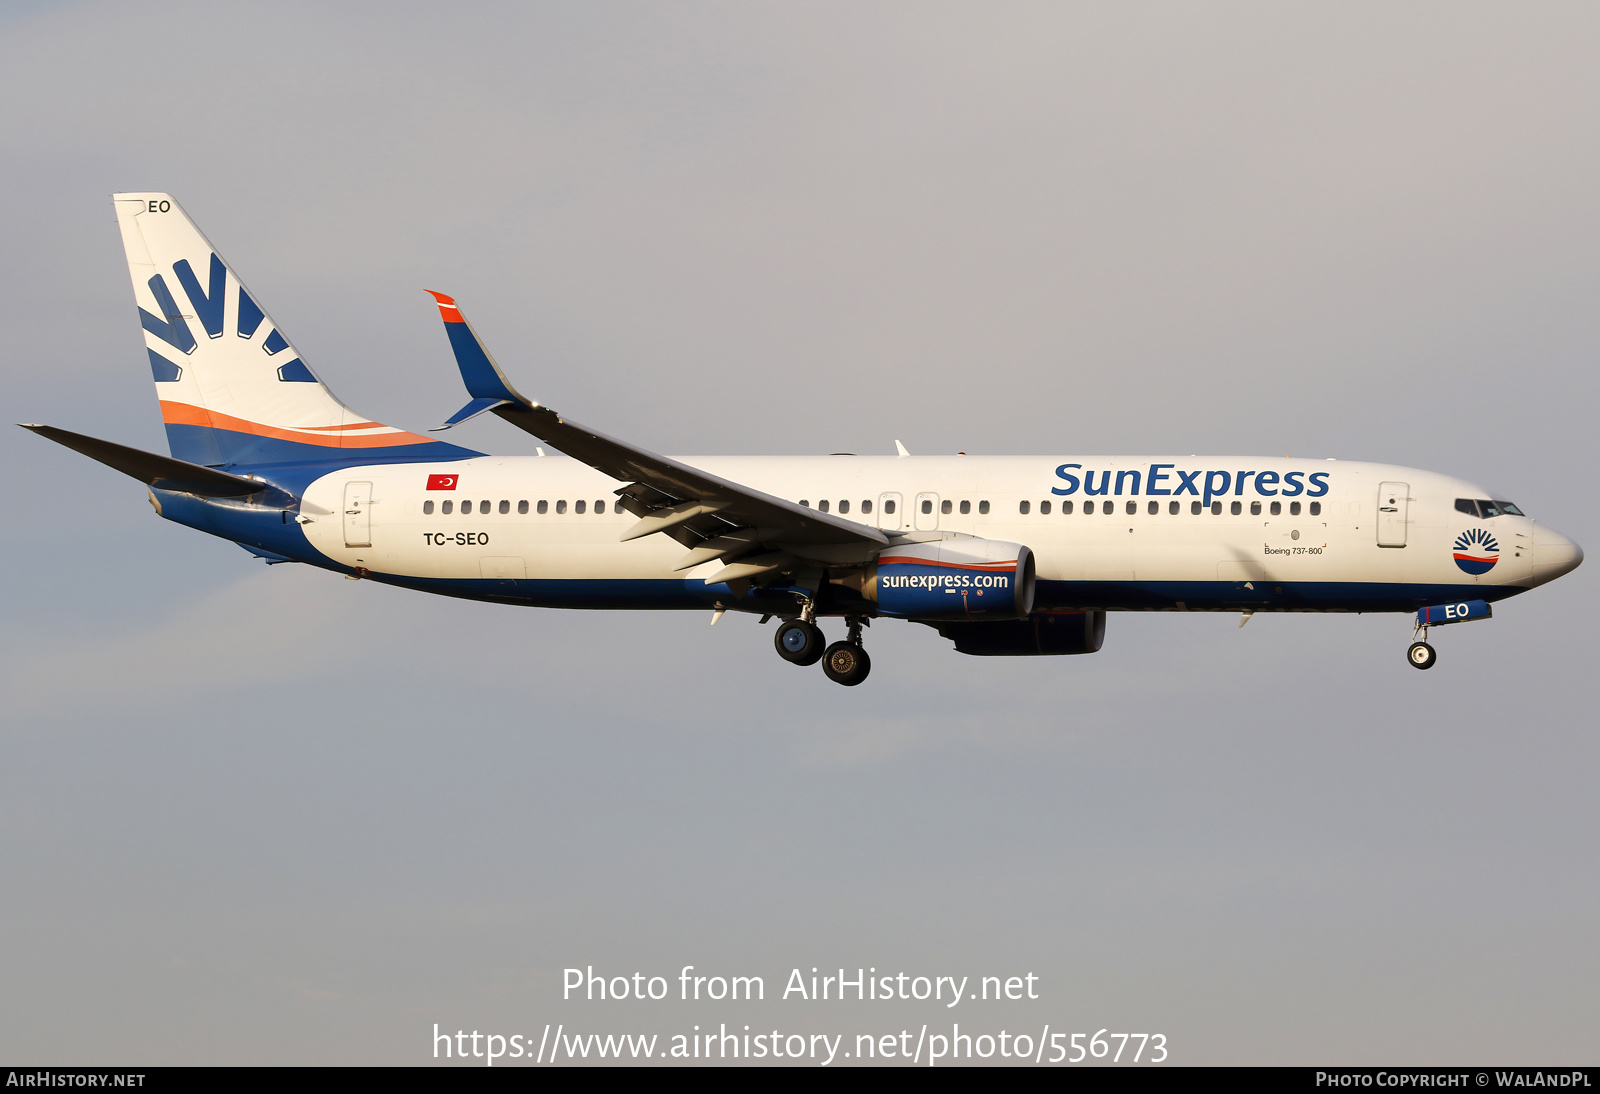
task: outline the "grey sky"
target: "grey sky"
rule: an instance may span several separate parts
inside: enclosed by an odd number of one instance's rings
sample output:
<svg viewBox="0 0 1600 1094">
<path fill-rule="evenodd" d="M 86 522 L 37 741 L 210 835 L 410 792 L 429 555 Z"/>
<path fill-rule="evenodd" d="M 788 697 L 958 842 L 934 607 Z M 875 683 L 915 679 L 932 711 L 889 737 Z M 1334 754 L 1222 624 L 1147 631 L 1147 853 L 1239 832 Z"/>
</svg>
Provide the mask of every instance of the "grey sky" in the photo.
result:
<svg viewBox="0 0 1600 1094">
<path fill-rule="evenodd" d="M 964 1025 L 1165 1031 L 1177 1062 L 1594 1062 L 1599 973 L 1591 566 L 1439 637 L 1440 666 L 1423 675 L 1404 666 L 1405 618 L 1115 616 L 1094 658 L 964 659 L 926 628 L 884 623 L 870 632 L 874 678 L 849 691 L 780 663 L 752 619 L 564 614 L 454 602 L 257 562 L 235 547 L 155 519 L 137 484 L 14 428 L 0 435 L 5 462 L 0 691 L 0 1059 L 13 1062 L 418 1062 L 432 1025 L 525 1033 L 560 1020 L 600 1032 L 734 1022 L 852 1033 L 940 1019 L 922 1006 L 877 1011 L 562 1005 L 559 972 L 568 964 L 673 975 L 681 965 L 766 975 L 770 994 L 794 965 L 1041 975 L 1041 1002 L 959 1017 Z M 165 450 L 108 195 L 122 189 L 174 192 L 343 400 L 376 419 L 416 430 L 443 420 L 463 399 L 426 287 L 453 293 L 523 391 L 598 427 L 668 452 L 968 452 L 1250 452 L 1390 460 L 1474 478 L 1590 548 L 1600 249 L 1600 17 L 1590 5 L 483 5 L 87 4 L 27 5 L 0 20 L 0 170 L 13 232 L 0 282 L 6 415 Z M 502 453 L 532 449 L 510 426 L 477 421 L 463 442 Z"/>
</svg>

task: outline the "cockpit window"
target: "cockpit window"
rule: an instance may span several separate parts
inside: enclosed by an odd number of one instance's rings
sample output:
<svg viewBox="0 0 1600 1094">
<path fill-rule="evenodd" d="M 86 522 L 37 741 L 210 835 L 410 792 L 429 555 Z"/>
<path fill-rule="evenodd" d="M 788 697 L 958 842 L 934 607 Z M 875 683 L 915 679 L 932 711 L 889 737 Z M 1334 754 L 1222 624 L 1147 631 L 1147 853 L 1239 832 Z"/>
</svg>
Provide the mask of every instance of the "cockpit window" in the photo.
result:
<svg viewBox="0 0 1600 1094">
<path fill-rule="evenodd" d="M 1455 510 L 1479 518 L 1488 518 L 1503 515 L 1524 516 L 1523 512 L 1510 501 L 1479 499 L 1455 499 Z"/>
</svg>

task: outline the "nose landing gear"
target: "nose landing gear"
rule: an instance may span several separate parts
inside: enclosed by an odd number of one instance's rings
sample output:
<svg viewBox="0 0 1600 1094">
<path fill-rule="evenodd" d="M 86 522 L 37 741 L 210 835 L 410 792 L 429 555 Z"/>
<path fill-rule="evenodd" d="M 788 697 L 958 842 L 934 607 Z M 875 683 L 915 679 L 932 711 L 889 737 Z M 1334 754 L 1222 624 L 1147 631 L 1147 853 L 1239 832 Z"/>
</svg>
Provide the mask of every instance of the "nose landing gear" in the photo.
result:
<svg viewBox="0 0 1600 1094">
<path fill-rule="evenodd" d="M 1407 657 L 1410 664 L 1417 669 L 1429 669 L 1437 662 L 1437 654 L 1435 650 L 1428 642 L 1418 640 L 1412 643 L 1407 652 Z"/>
<path fill-rule="evenodd" d="M 1437 651 L 1427 642 L 1428 632 L 1428 625 L 1419 621 L 1415 627 L 1413 636 L 1414 640 L 1407 650 L 1407 660 L 1415 668 L 1425 670 L 1430 668 L 1437 662 Z"/>
</svg>

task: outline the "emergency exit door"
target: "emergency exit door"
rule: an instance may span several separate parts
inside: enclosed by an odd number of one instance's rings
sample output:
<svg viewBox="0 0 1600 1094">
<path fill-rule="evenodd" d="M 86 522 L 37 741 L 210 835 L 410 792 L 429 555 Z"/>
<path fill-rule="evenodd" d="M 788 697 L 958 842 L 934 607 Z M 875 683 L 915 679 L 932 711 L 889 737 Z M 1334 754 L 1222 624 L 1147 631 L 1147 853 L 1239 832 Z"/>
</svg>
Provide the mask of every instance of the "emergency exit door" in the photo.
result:
<svg viewBox="0 0 1600 1094">
<path fill-rule="evenodd" d="M 370 514 L 372 483 L 368 482 L 350 482 L 345 485 L 343 519 L 345 546 L 350 547 L 371 547 Z"/>
<path fill-rule="evenodd" d="M 878 528 L 889 531 L 900 531 L 904 526 L 905 515 L 902 511 L 902 497 L 899 492 L 882 493 L 878 500 Z"/>
<path fill-rule="evenodd" d="M 1407 539 L 1409 484 L 1398 482 L 1385 482 L 1380 484 L 1377 508 L 1377 546 L 1405 548 Z"/>
</svg>

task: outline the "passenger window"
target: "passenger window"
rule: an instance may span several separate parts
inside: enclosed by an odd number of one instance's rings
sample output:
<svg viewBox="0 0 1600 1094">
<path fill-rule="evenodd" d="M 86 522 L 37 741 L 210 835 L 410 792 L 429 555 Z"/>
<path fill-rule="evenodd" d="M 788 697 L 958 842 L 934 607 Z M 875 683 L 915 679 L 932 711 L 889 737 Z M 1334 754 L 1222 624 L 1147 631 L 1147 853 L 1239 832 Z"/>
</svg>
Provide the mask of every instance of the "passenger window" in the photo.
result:
<svg viewBox="0 0 1600 1094">
<path fill-rule="evenodd" d="M 850 502 L 847 500 L 840 500 L 838 504 L 838 512 L 841 514 L 848 514 L 850 511 Z"/>
<path fill-rule="evenodd" d="M 1262 506 L 1260 501 L 1252 501 L 1250 511 L 1252 516 L 1259 516 L 1262 511 Z"/>
<path fill-rule="evenodd" d="M 810 508 L 810 504 L 809 500 L 805 499 L 800 499 L 798 504 L 802 507 Z"/>
<path fill-rule="evenodd" d="M 971 511 L 971 505 L 970 500 L 961 500 L 959 510 L 962 515 L 969 515 Z"/>
<path fill-rule="evenodd" d="M 1309 514 L 1313 516 L 1317 516 L 1321 514 L 1321 505 L 1320 501 L 1314 501 L 1309 503 Z"/>
<path fill-rule="evenodd" d="M 1298 501 L 1293 501 L 1290 505 L 1290 515 L 1297 516 L 1301 514 L 1301 503 Z"/>
<path fill-rule="evenodd" d="M 604 500 L 598 500 L 595 502 L 594 511 L 598 514 L 604 514 L 606 511 L 606 504 Z"/>
<path fill-rule="evenodd" d="M 1052 503 L 1047 500 L 1040 503 L 1040 511 L 1041 515 L 1049 515 L 1052 510 Z"/>
<path fill-rule="evenodd" d="M 1177 515 L 1180 511 L 1180 503 L 1175 500 L 1170 502 L 1169 503 L 1169 515 Z"/>
<path fill-rule="evenodd" d="M 1191 515 L 1198 515 L 1202 509 L 1202 503 L 1199 501 L 1195 501 L 1191 503 Z"/>
<path fill-rule="evenodd" d="M 548 501 L 542 499 L 537 502 L 536 510 L 539 515 L 545 515 L 548 511 Z"/>
<path fill-rule="evenodd" d="M 1137 511 L 1137 503 L 1131 500 L 1126 503 L 1126 513 L 1129 515 L 1135 515 Z"/>
<path fill-rule="evenodd" d="M 1211 511 L 1213 515 L 1220 515 L 1222 511 L 1222 503 L 1219 501 L 1211 503 Z"/>
<path fill-rule="evenodd" d="M 529 504 L 527 500 L 519 500 L 517 510 L 520 515 L 526 515 L 529 511 Z"/>
<path fill-rule="evenodd" d="M 453 505 L 452 501 L 448 500 L 442 501 L 441 510 L 442 515 L 449 515 L 452 513 Z"/>
<path fill-rule="evenodd" d="M 894 515 L 896 511 L 896 502 L 891 499 L 885 501 L 883 506 L 885 515 Z"/>
<path fill-rule="evenodd" d="M 871 514 L 872 510 L 872 502 L 869 500 L 863 500 L 861 503 L 861 512 L 864 514 Z"/>
<path fill-rule="evenodd" d="M 586 502 L 583 500 L 576 500 L 574 503 L 574 513 L 578 515 L 583 515 L 586 511 Z"/>
<path fill-rule="evenodd" d="M 1148 511 L 1149 515 L 1157 515 L 1159 512 L 1159 503 L 1153 500 L 1148 503 Z"/>
<path fill-rule="evenodd" d="M 952 512 L 952 503 L 949 499 L 941 501 L 941 513 L 944 515 L 950 515 Z"/>
<path fill-rule="evenodd" d="M 1230 508 L 1231 515 L 1241 515 L 1242 511 L 1242 503 L 1239 501 L 1232 501 Z"/>
<path fill-rule="evenodd" d="M 431 515 L 434 511 L 434 503 L 431 499 L 424 501 L 422 508 L 423 515 Z"/>
<path fill-rule="evenodd" d="M 1030 512 L 1030 502 L 1025 500 L 1019 503 L 1019 513 L 1023 515 L 1028 515 Z"/>
<path fill-rule="evenodd" d="M 920 506 L 921 511 L 924 515 L 928 515 L 932 513 L 932 503 L 930 499 L 923 499 Z"/>
<path fill-rule="evenodd" d="M 1093 515 L 1096 511 L 1095 503 L 1091 500 L 1086 500 L 1085 502 L 1083 511 L 1085 515 Z"/>
<path fill-rule="evenodd" d="M 1105 515 L 1111 515 L 1114 511 L 1114 503 L 1108 500 L 1104 502 L 1103 501 L 1102 510 Z"/>
<path fill-rule="evenodd" d="M 503 515 L 508 514 L 510 510 L 510 504 L 508 500 L 502 500 L 499 502 L 498 509 L 499 513 Z"/>
<path fill-rule="evenodd" d="M 1074 510 L 1074 502 L 1071 500 L 1066 500 L 1062 502 L 1061 511 L 1063 515 L 1071 515 Z"/>
<path fill-rule="evenodd" d="M 1277 501 L 1270 502 L 1270 515 L 1277 516 L 1281 514 L 1281 502 Z"/>
<path fill-rule="evenodd" d="M 818 502 L 817 508 L 821 513 L 828 513 L 830 510 L 830 503 L 827 499 L 823 499 Z"/>
<path fill-rule="evenodd" d="M 479 501 L 479 513 L 485 515 L 489 513 L 491 509 L 491 503 L 487 500 Z"/>
<path fill-rule="evenodd" d="M 987 515 L 990 511 L 990 503 L 986 500 L 980 500 L 978 510 L 980 515 Z"/>
<path fill-rule="evenodd" d="M 472 513 L 473 502 L 469 500 L 465 500 L 460 503 L 460 511 L 462 515 L 466 515 Z"/>
<path fill-rule="evenodd" d="M 565 499 L 561 499 L 556 502 L 556 512 L 558 515 L 567 513 L 567 503 Z"/>
</svg>

